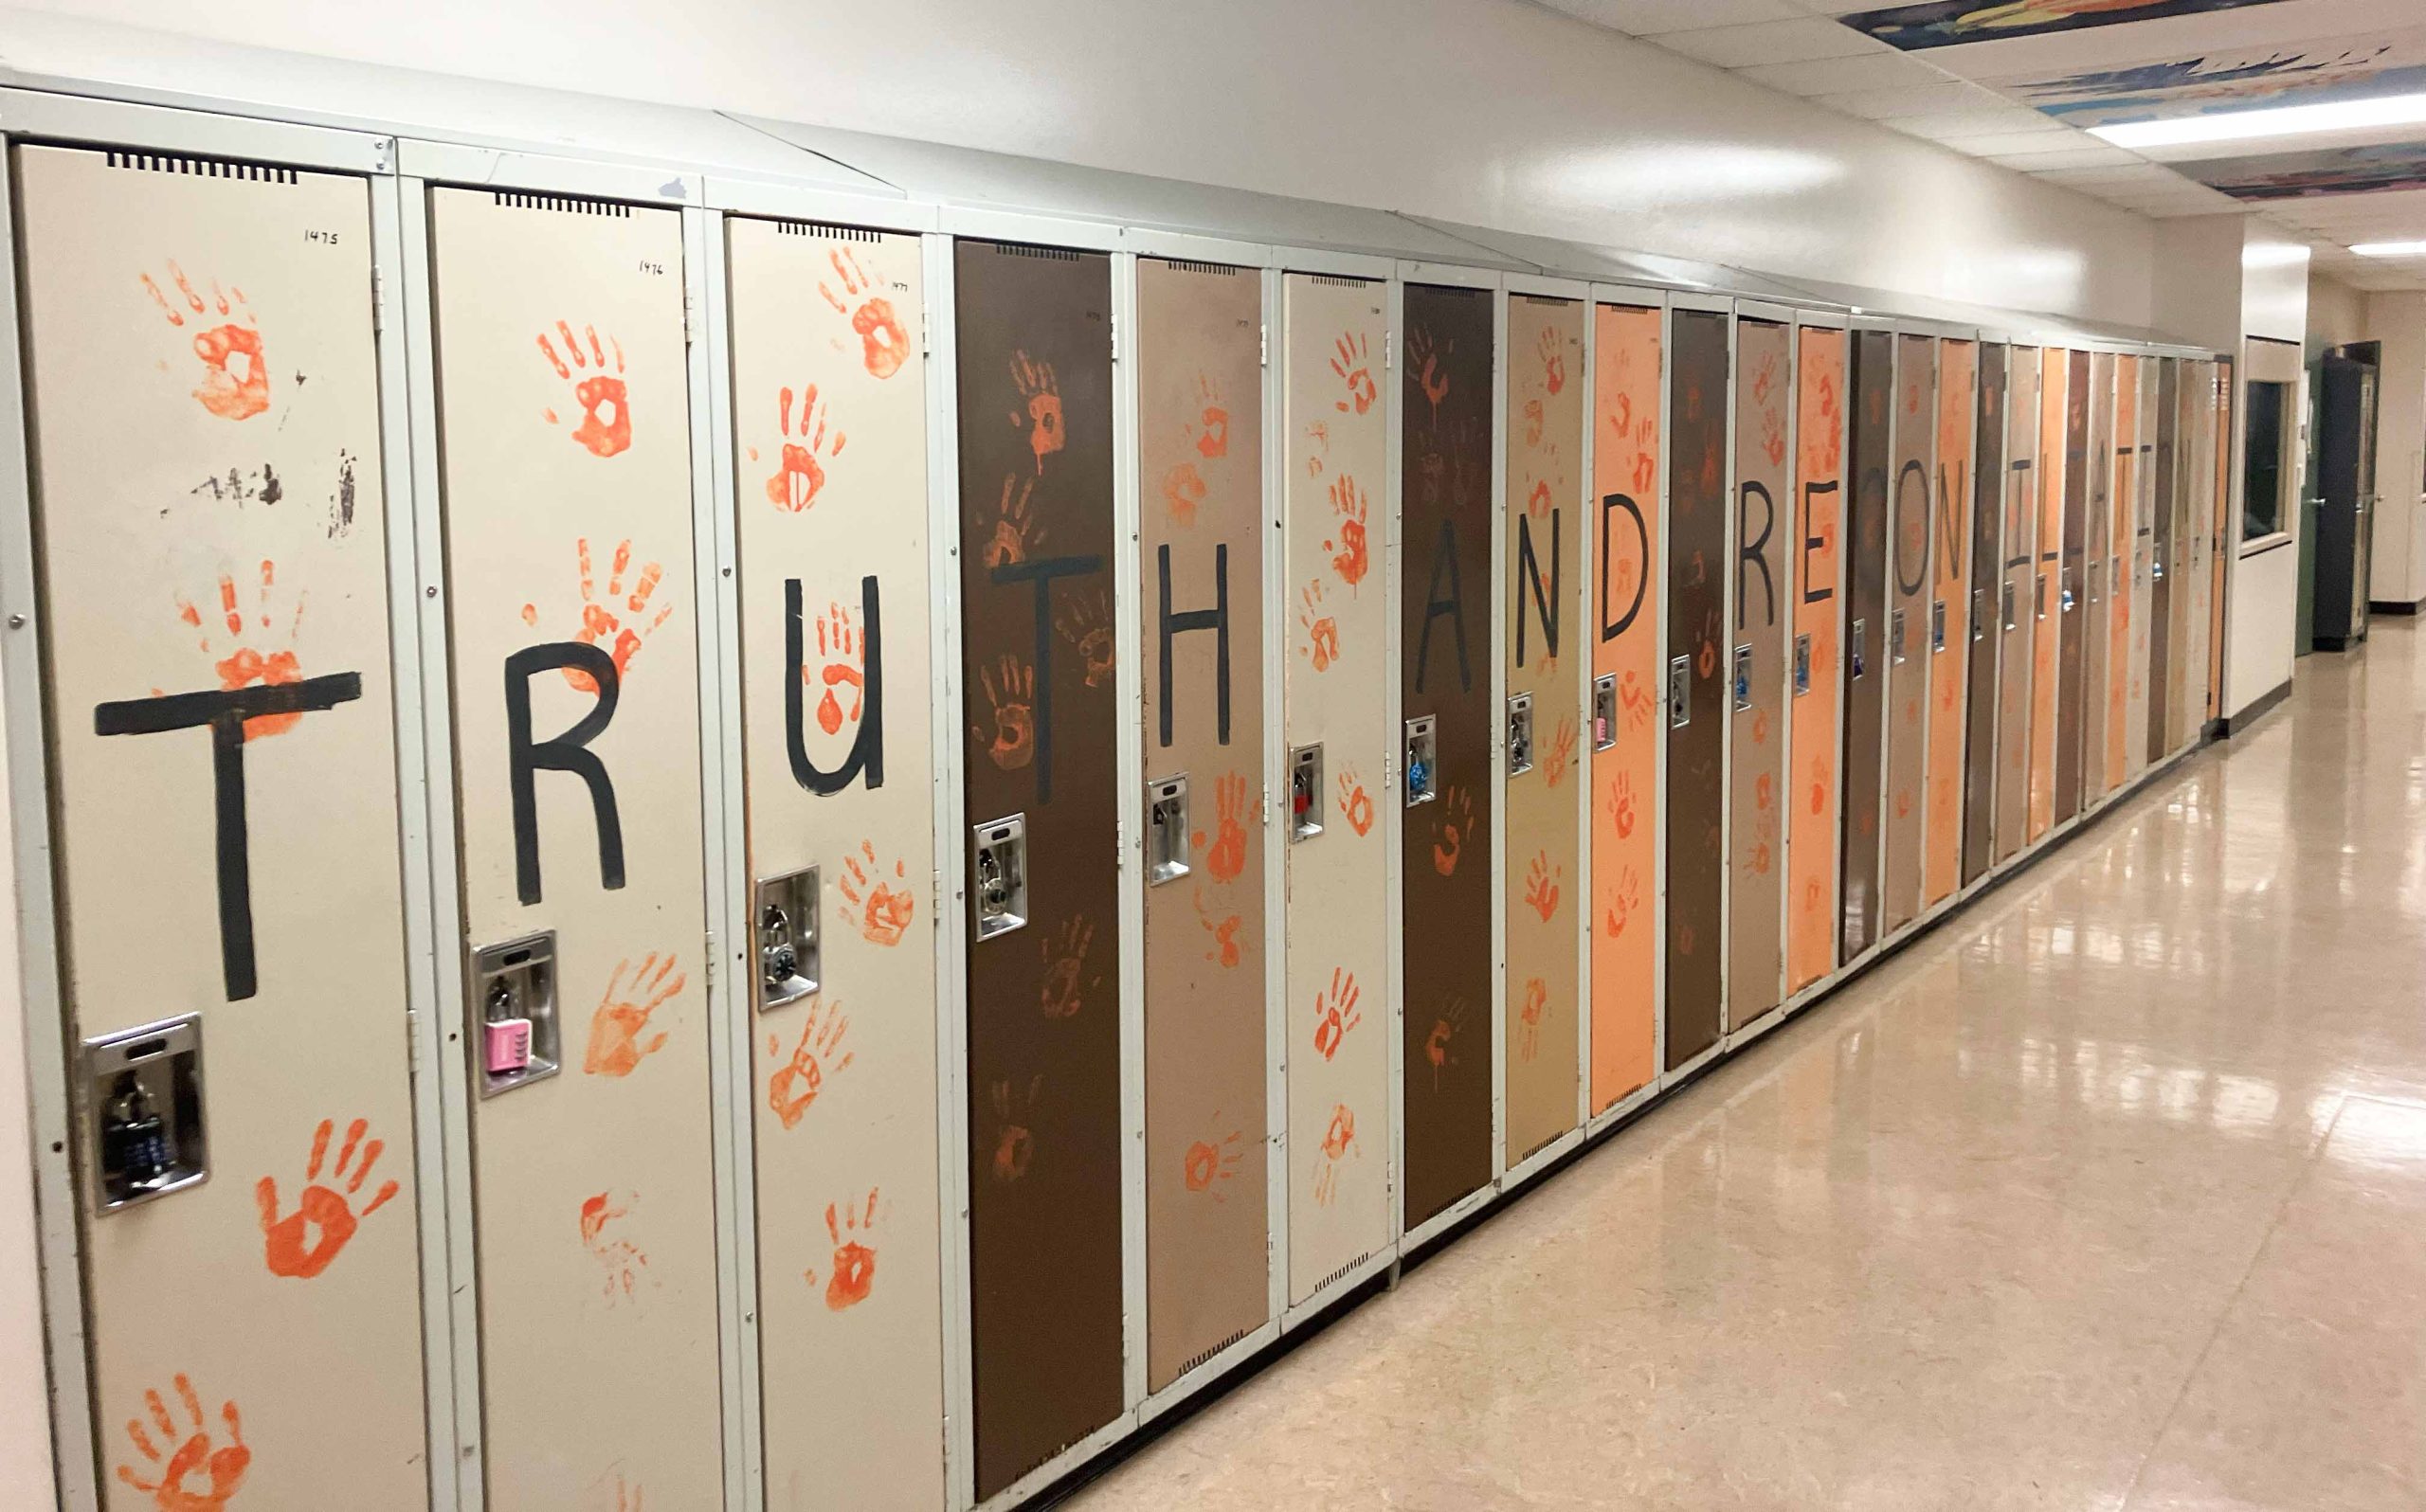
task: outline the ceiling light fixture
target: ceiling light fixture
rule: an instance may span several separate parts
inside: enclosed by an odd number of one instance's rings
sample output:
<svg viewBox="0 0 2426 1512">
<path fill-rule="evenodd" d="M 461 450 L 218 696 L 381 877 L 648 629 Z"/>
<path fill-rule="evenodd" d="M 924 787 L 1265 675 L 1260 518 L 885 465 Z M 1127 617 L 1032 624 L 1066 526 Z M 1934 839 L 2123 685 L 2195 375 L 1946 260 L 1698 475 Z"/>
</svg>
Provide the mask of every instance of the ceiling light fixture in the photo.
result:
<svg viewBox="0 0 2426 1512">
<path fill-rule="evenodd" d="M 2426 240 L 2363 243 L 2353 245 L 2348 250 L 2356 255 L 2372 258 L 2426 258 Z"/>
<path fill-rule="evenodd" d="M 2334 102 L 2214 114 L 2092 127 L 2089 133 L 2120 147 L 2134 149 L 2165 147 L 2363 129 L 2426 124 L 2426 94 L 2408 94 Z"/>
</svg>

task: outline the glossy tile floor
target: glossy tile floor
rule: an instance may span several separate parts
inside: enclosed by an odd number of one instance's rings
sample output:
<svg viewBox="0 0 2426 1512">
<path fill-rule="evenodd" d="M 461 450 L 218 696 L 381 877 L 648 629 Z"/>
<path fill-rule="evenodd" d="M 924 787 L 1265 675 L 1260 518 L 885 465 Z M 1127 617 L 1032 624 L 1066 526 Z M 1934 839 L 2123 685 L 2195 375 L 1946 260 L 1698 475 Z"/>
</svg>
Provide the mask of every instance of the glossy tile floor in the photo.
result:
<svg viewBox="0 0 2426 1512">
<path fill-rule="evenodd" d="M 2301 661 L 2294 698 L 2249 735 L 2204 751 L 1896 961 L 1763 1040 L 1067 1503 L 1080 1512 L 1680 1508 L 2417 1508 L 2426 1503 L 2426 633 L 2382 620 L 2365 651 Z"/>
</svg>

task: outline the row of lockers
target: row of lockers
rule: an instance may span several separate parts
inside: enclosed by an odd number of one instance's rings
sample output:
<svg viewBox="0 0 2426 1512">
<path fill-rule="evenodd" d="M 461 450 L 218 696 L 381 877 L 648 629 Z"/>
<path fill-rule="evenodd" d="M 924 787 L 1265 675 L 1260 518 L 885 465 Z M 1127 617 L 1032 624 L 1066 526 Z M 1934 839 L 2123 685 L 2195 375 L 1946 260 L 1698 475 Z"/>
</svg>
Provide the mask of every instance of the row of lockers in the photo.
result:
<svg viewBox="0 0 2426 1512">
<path fill-rule="evenodd" d="M 1757 1029 L 2195 739 L 2213 705 L 2228 385 L 2211 361 L 2040 347 L 1747 304 L 1314 255 L 1275 265 L 881 229 L 187 156 L 18 143 L 13 207 L 29 507 L 43 729 L 14 749 L 46 794 L 48 877 L 20 877 L 55 933 L 76 1205 L 89 1418 L 59 1427 L 107 1504 L 402 1507 L 936 1507 L 1021 1498 Z"/>
</svg>

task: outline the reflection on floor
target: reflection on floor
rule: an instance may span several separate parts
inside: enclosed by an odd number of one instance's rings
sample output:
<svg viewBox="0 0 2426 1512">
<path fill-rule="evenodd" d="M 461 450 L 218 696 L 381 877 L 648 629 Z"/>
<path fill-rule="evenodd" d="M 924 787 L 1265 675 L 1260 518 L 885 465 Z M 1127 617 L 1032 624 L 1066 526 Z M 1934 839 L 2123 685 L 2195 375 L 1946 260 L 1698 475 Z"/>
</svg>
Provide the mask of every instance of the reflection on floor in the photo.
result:
<svg viewBox="0 0 2426 1512">
<path fill-rule="evenodd" d="M 2365 650 L 2301 661 L 2294 698 L 2254 731 L 2200 754 L 1947 927 L 1714 1073 L 1154 1444 L 1068 1504 L 1083 1512 L 1683 1508 L 2418 1508 L 2426 1497 L 2426 631 L 2381 620 Z"/>
</svg>

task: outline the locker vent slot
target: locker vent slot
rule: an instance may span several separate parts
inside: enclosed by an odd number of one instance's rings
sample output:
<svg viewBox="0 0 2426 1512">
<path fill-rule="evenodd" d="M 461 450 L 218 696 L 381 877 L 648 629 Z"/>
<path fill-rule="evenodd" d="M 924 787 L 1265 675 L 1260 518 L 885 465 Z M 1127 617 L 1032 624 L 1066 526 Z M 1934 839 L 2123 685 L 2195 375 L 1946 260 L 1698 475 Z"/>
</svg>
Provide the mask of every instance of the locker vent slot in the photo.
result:
<svg viewBox="0 0 2426 1512">
<path fill-rule="evenodd" d="M 628 218 L 632 207 L 623 203 L 579 196 L 509 191 L 493 191 L 493 202 L 498 206 L 538 209 L 578 214 Z"/>
<path fill-rule="evenodd" d="M 1555 309 L 1561 309 L 1571 305 L 1574 301 L 1557 297 L 1522 294 L 1512 297 L 1515 301 L 1528 306 Z"/>
<path fill-rule="evenodd" d="M 1207 1363 L 1252 1332 L 1252 1328 L 1241 1329 L 1182 1363 L 1179 1373 L 1182 1377 Z"/>
<path fill-rule="evenodd" d="M 290 185 L 299 183 L 297 171 L 228 159 L 172 153 L 108 152 L 105 164 L 112 168 Z"/>
<path fill-rule="evenodd" d="M 1201 274 L 1227 277 L 1237 276 L 1245 271 L 1236 266 L 1191 260 L 1174 259 L 1166 261 L 1166 265 L 1181 271 Z"/>
<path fill-rule="evenodd" d="M 1313 1288 L 1313 1292 L 1318 1293 L 1338 1282 L 1367 1263 L 1372 1257 L 1373 1251 L 1368 1251 L 1349 1261 L 1319 1280 Z"/>
<path fill-rule="evenodd" d="M 1071 249 L 1007 243 L 995 243 L 994 250 L 1001 255 L 1049 259 L 1062 261 L 1079 261 L 1082 254 Z"/>
<path fill-rule="evenodd" d="M 1315 286 L 1362 289 L 1369 286 L 1372 280 L 1349 277 L 1328 275 L 1311 275 L 1312 281 Z"/>
<path fill-rule="evenodd" d="M 818 237 L 824 239 L 877 243 L 884 240 L 881 233 L 861 228 L 780 218 L 776 223 L 779 234 Z"/>
</svg>

